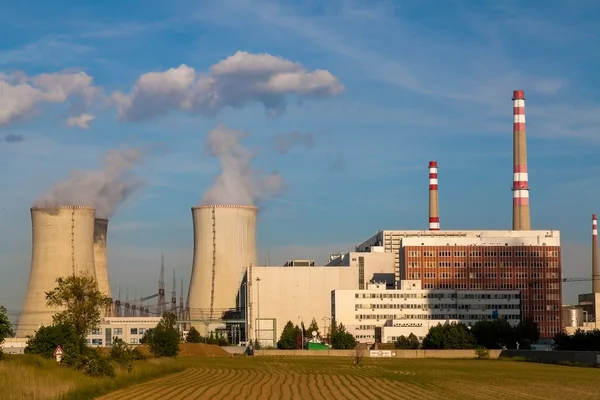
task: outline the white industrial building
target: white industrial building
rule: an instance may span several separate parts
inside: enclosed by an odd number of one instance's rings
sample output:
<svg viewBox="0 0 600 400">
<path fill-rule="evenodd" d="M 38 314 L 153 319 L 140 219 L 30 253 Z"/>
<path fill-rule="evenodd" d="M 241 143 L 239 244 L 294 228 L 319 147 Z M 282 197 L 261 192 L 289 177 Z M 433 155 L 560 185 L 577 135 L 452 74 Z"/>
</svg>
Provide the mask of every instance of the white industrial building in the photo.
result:
<svg viewBox="0 0 600 400">
<path fill-rule="evenodd" d="M 520 292 L 516 290 L 489 290 L 484 291 L 456 290 L 430 290 L 422 289 L 420 280 L 406 280 L 401 283 L 401 289 L 386 289 L 385 284 L 370 283 L 366 290 L 333 290 L 331 294 L 331 316 L 333 321 L 344 324 L 348 331 L 353 334 L 358 341 L 364 343 L 374 343 L 376 339 L 376 330 L 381 330 L 381 338 L 377 338 L 383 343 L 393 342 L 402 335 L 407 336 L 412 333 L 422 340 L 432 326 L 447 322 L 462 322 L 469 326 L 481 320 L 506 317 L 513 326 L 520 322 Z"/>
<path fill-rule="evenodd" d="M 155 328 L 160 321 L 162 317 L 106 317 L 101 320 L 98 328 L 92 331 L 87 337 L 86 342 L 89 346 L 96 347 L 110 347 L 114 338 L 120 338 L 126 343 L 132 345 L 137 345 L 147 330 Z"/>
<path fill-rule="evenodd" d="M 303 322 L 307 328 L 313 318 L 317 321 L 322 332 L 330 326 L 331 310 L 331 291 L 340 289 L 357 290 L 366 288 L 366 284 L 372 280 L 391 281 L 393 286 L 393 275 L 394 271 L 393 254 L 382 252 L 371 252 L 367 253 L 346 253 L 340 266 L 311 266 L 307 267 L 273 266 L 262 266 L 249 268 L 246 281 L 243 286 L 247 286 L 248 304 L 245 308 L 248 324 L 247 330 L 249 339 L 253 340 L 257 338 L 263 346 L 275 346 L 285 325 L 289 321 L 299 325 Z M 246 291 L 242 288 L 241 292 L 243 296 Z"/>
</svg>

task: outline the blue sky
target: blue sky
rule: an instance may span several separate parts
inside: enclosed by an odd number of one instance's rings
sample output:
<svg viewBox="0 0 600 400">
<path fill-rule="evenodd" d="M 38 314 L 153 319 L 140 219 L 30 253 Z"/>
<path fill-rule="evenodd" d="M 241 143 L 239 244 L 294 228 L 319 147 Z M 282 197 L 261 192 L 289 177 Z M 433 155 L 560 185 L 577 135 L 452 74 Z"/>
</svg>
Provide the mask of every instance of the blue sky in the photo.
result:
<svg viewBox="0 0 600 400">
<path fill-rule="evenodd" d="M 0 81 L 15 86 L 24 80 L 42 85 L 42 93 L 0 91 L 0 137 L 23 137 L 22 141 L 0 141 L 0 302 L 18 312 L 27 285 L 30 251 L 30 205 L 72 170 L 97 168 L 100 157 L 109 149 L 144 148 L 147 154 L 135 172 L 147 185 L 117 209 L 111 220 L 109 239 L 110 278 L 114 290 L 153 294 L 162 251 L 169 271 L 174 268 L 179 276 L 189 280 L 192 251 L 191 206 L 197 205 L 218 171 L 217 160 L 207 156 L 204 145 L 208 132 L 220 123 L 252 134 L 243 143 L 258 152 L 253 165 L 267 172 L 276 171 L 286 183 L 286 192 L 263 203 L 259 218 L 258 237 L 260 259 L 269 254 L 273 263 L 300 256 L 323 261 L 330 252 L 347 250 L 379 229 L 427 229 L 427 162 L 436 159 L 439 164 L 441 229 L 509 229 L 511 224 L 512 90 L 523 89 L 526 94 L 532 221 L 533 229 L 561 229 L 564 249 L 564 277 L 589 275 L 590 213 L 597 212 L 600 109 L 600 53 L 594 50 L 600 39 L 600 5 L 586 0 L 555 2 L 399 1 L 273 1 L 259 0 L 98 2 L 86 6 L 67 0 L 54 2 L 28 1 L 4 5 L 0 18 Z M 242 75 L 221 79 L 210 69 L 240 51 L 260 55 L 270 54 L 292 62 L 314 81 L 300 81 L 275 97 L 279 113 L 273 116 Z M 196 79 L 220 79 L 222 101 L 217 108 L 181 106 L 177 91 L 141 92 L 130 109 L 116 106 L 114 92 L 130 96 L 140 75 L 177 68 L 184 64 L 194 70 Z M 283 155 L 276 149 L 274 136 L 294 132 L 313 135 L 313 147 L 296 146 Z M 71 77 L 82 70 L 86 74 L 78 86 L 54 86 L 36 76 L 60 72 Z M 573 301 L 577 292 L 588 291 L 589 283 L 565 285 L 565 301 Z M 135 107 L 144 118 L 129 121 L 122 116 Z M 329 71 L 329 78 L 319 82 L 311 75 L 316 70 Z M 318 93 L 306 87 L 320 84 Z"/>
</svg>

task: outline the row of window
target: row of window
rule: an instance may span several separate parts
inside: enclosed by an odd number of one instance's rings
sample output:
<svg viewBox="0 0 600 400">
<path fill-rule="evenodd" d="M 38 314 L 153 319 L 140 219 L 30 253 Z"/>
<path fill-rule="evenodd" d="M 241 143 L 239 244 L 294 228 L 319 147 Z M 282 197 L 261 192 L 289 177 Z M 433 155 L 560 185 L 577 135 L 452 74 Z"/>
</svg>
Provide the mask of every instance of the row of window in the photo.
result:
<svg viewBox="0 0 600 400">
<path fill-rule="evenodd" d="M 92 346 L 102 346 L 103 344 L 103 339 L 95 338 L 91 339 L 87 339 L 85 343 L 90 344 L 90 342 Z M 137 338 L 134 338 L 130 339 L 130 344 L 139 344 L 139 339 Z M 121 328 L 116 328 L 119 329 Z"/>
<path fill-rule="evenodd" d="M 130 328 L 130 334 L 135 335 L 142 335 L 146 333 L 146 331 L 150 328 Z M 112 329 L 112 332 L 113 336 L 122 336 L 123 334 L 123 328 L 109 328 L 107 329 Z M 91 331 L 91 335 L 102 335 L 102 328 L 98 328 Z"/>
<path fill-rule="evenodd" d="M 500 273 L 494 272 L 487 272 L 483 273 L 479 272 L 463 273 L 459 273 L 441 272 L 438 274 L 434 272 L 426 272 L 422 274 L 423 278 L 450 278 L 463 279 L 496 278 L 500 277 L 501 278 L 508 279 L 513 278 L 513 273 L 509 272 Z M 545 276 L 541 273 L 534 273 L 528 274 L 524 272 L 515 272 L 514 277 L 518 279 L 532 278 L 541 279 Z M 421 273 L 408 273 L 409 279 L 421 279 Z M 545 275 L 547 279 L 557 279 L 558 277 L 557 273 L 546 273 Z"/>
<path fill-rule="evenodd" d="M 355 310 L 364 309 L 405 309 L 420 309 L 424 310 L 435 309 L 463 309 L 468 310 L 472 309 L 476 310 L 478 309 L 482 310 L 507 309 L 520 309 L 520 305 L 518 304 L 458 304 L 454 303 L 450 304 L 427 304 L 399 303 L 393 304 L 387 303 L 378 303 L 376 304 L 355 304 Z"/>
<path fill-rule="evenodd" d="M 468 252 L 470 257 L 481 257 L 482 255 L 485 257 L 513 257 L 513 253 L 515 257 L 543 257 L 545 252 L 541 251 L 500 251 L 491 251 L 493 250 L 486 251 L 474 250 Z M 454 257 L 466 257 L 467 251 L 453 251 L 455 252 L 444 250 L 446 251 L 438 251 L 437 254 L 438 257 L 450 257 L 454 254 Z M 409 257 L 421 257 L 421 251 L 415 250 L 410 250 L 408 253 Z M 436 252 L 434 251 L 423 250 L 423 257 L 436 257 Z M 546 251 L 545 253 L 546 257 L 558 257 L 558 251 Z"/>
<path fill-rule="evenodd" d="M 463 268 L 467 267 L 474 268 L 482 268 L 480 267 L 494 268 L 499 266 L 502 268 L 545 268 L 558 268 L 559 263 L 554 261 L 546 262 L 546 263 L 538 261 L 532 262 L 505 262 L 487 261 L 483 262 L 477 261 L 467 263 L 463 262 L 457 262 L 442 261 L 438 262 L 423 262 L 423 268 L 434 268 L 438 267 L 443 268 Z M 409 261 L 407 264 L 408 268 L 421 268 L 421 261 Z"/>
<path fill-rule="evenodd" d="M 360 320 L 408 320 L 412 319 L 423 320 L 440 320 L 444 321 L 449 320 L 486 320 L 497 319 L 489 313 L 484 314 L 471 315 L 467 314 L 399 314 L 395 315 L 387 314 L 355 314 L 355 319 Z M 501 315 L 509 319 L 520 319 L 520 314 L 512 314 L 510 315 Z"/>
<path fill-rule="evenodd" d="M 544 289 L 543 283 L 518 282 L 514 283 L 502 283 L 498 284 L 494 282 L 480 283 L 473 282 L 467 283 L 447 282 L 433 283 L 427 282 L 422 284 L 423 289 L 445 289 L 464 290 L 468 289 L 473 290 L 511 290 L 534 289 Z M 550 290 L 559 290 L 559 283 L 546 283 L 546 288 Z"/>
</svg>

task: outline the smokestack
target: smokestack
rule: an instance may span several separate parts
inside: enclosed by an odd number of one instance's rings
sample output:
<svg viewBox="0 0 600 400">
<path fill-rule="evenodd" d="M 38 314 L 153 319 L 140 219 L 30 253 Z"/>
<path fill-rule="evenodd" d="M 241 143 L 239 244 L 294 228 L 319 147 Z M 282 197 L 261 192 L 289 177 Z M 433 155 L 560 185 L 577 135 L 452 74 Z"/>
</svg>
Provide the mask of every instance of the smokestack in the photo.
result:
<svg viewBox="0 0 600 400">
<path fill-rule="evenodd" d="M 592 293 L 600 293 L 600 269 L 598 249 L 598 230 L 597 217 L 595 213 L 592 216 Z"/>
<path fill-rule="evenodd" d="M 513 193 L 513 230 L 531 230 L 530 215 L 528 174 L 527 163 L 526 134 L 525 111 L 525 98 L 523 90 L 514 90 L 513 95 L 513 185 L 512 189 Z"/>
<path fill-rule="evenodd" d="M 194 235 L 194 253 L 190 285 L 188 293 L 190 320 L 200 320 L 209 321 L 214 320 L 218 324 L 223 312 L 237 307 L 236 297 L 247 266 L 256 263 L 256 244 L 255 240 L 257 208 L 252 206 L 224 205 L 206 205 L 192 208 Z M 216 326 L 209 326 L 208 323 L 193 325 L 204 335 Z"/>
<path fill-rule="evenodd" d="M 440 230 L 438 194 L 438 169 L 436 161 L 430 161 L 429 164 L 429 230 Z"/>
<path fill-rule="evenodd" d="M 94 240 L 93 244 L 95 265 L 96 280 L 97 280 L 99 291 L 105 295 L 112 298 L 109 281 L 107 266 L 107 257 L 106 248 L 108 219 L 100 218 L 96 218 L 94 221 Z"/>
<path fill-rule="evenodd" d="M 17 337 L 25 337 L 33 334 L 41 325 L 48 326 L 53 322 L 52 316 L 59 310 L 47 307 L 45 293 L 53 290 L 56 286 L 56 278 L 83 273 L 95 277 L 94 253 L 93 249 L 94 231 L 94 218 L 95 212 L 93 208 L 77 206 L 59 206 L 53 209 L 31 208 L 32 232 L 32 248 L 29 281 L 22 313 L 19 319 L 17 331 Z"/>
</svg>

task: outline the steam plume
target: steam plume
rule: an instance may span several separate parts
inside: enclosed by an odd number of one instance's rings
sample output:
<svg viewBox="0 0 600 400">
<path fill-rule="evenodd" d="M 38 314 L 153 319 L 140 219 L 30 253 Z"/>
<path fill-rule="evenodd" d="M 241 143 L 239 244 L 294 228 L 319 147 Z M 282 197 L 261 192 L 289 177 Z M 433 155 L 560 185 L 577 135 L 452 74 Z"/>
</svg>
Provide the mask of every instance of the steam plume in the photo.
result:
<svg viewBox="0 0 600 400">
<path fill-rule="evenodd" d="M 210 154 L 220 159 L 221 172 L 215 179 L 212 186 L 206 191 L 201 201 L 202 205 L 226 204 L 245 205 L 255 205 L 262 200 L 280 194 L 284 187 L 284 181 L 278 173 L 267 175 L 251 168 L 251 163 L 256 153 L 244 147 L 240 142 L 244 138 L 250 136 L 247 133 L 229 128 L 223 125 L 219 125 L 209 132 L 205 147 Z"/>
<path fill-rule="evenodd" d="M 280 133 L 275 136 L 275 144 L 278 152 L 284 154 L 290 151 L 294 147 L 304 147 L 307 149 L 311 149 L 314 144 L 313 136 L 309 133 L 304 133 L 293 131 L 289 133 Z"/>
<path fill-rule="evenodd" d="M 144 186 L 144 182 L 133 175 L 130 170 L 141 160 L 142 152 L 138 149 L 126 149 L 122 150 L 112 150 L 106 153 L 102 159 L 103 169 L 91 171 L 73 171 L 69 178 L 56 184 L 53 188 L 35 202 L 34 206 L 51 209 L 61 205 L 88 206 L 96 208 L 96 218 L 110 218 L 118 205 Z"/>
</svg>

